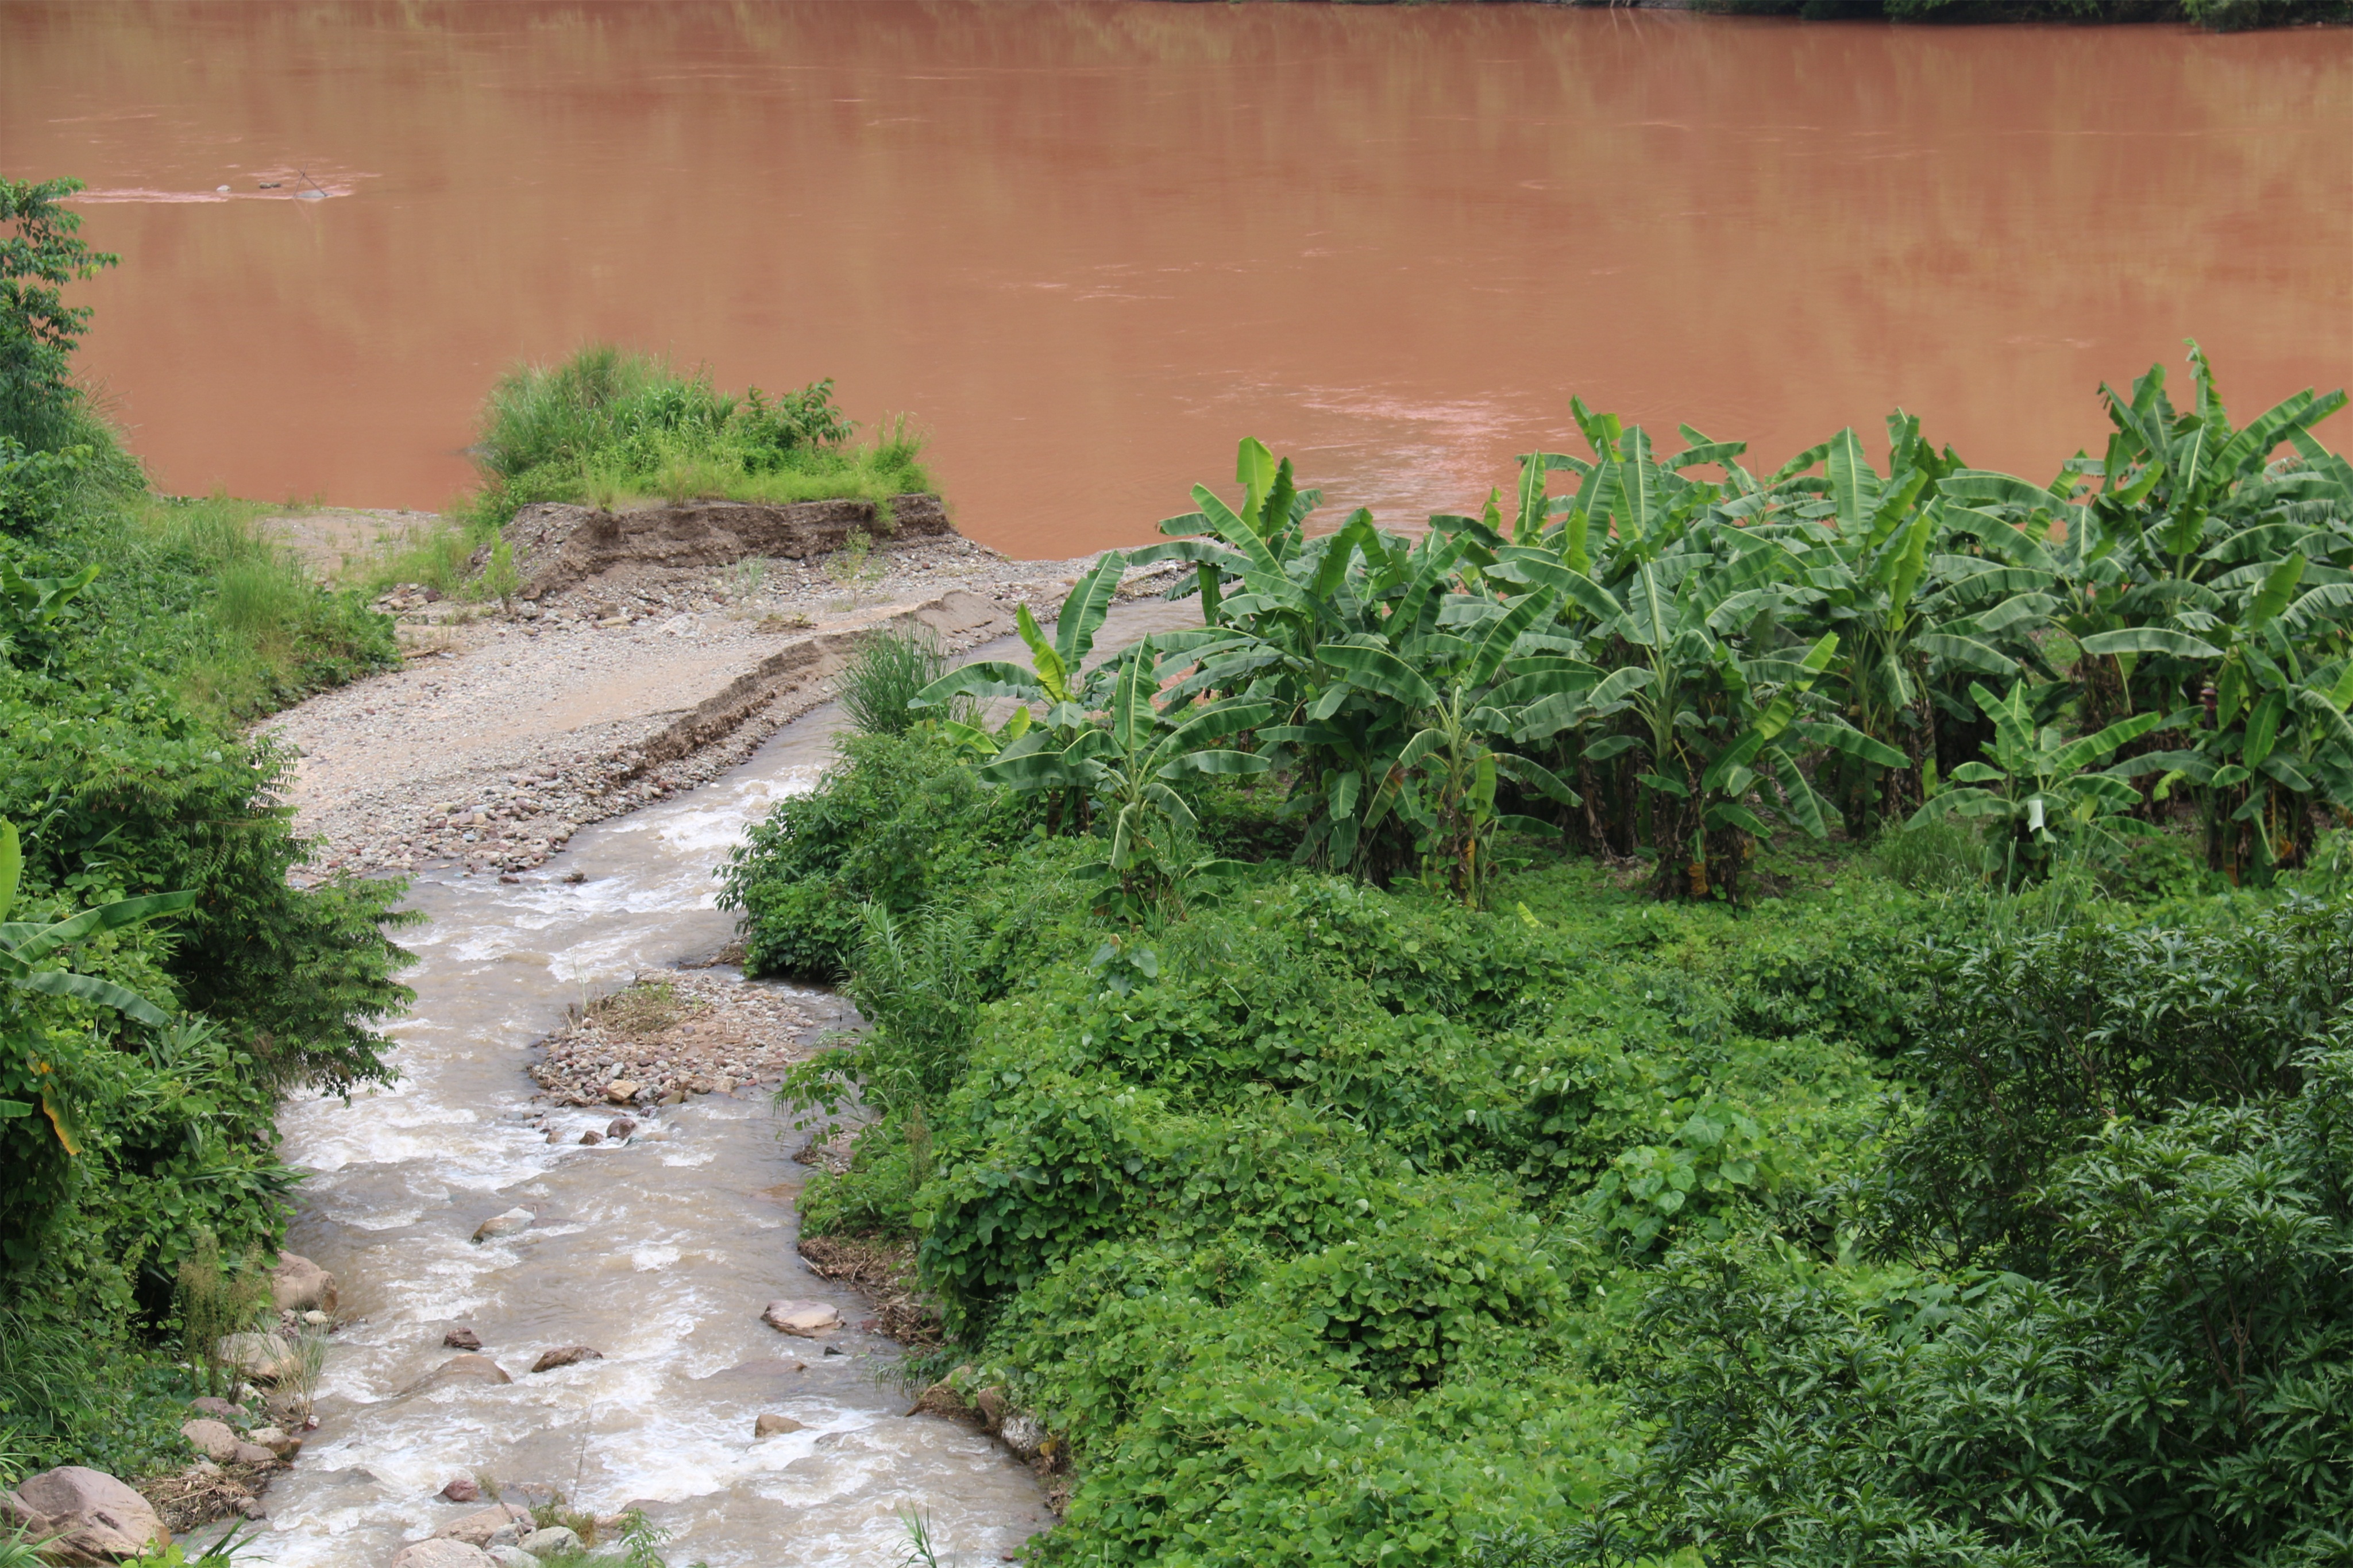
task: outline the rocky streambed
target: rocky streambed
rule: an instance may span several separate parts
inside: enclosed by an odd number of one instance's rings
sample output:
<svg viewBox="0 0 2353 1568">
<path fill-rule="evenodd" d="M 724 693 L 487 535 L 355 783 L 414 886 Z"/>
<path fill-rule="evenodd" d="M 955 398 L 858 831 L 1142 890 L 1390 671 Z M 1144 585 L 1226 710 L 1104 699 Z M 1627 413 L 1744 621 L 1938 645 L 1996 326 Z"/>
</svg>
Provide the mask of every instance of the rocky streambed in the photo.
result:
<svg viewBox="0 0 2353 1568">
<path fill-rule="evenodd" d="M 792 1131 L 768 1103 L 776 1078 L 858 1020 L 833 994 L 748 979 L 724 961 L 734 922 L 716 907 L 713 870 L 749 824 L 828 764 L 838 720 L 819 659 L 765 700 L 738 684 L 780 648 L 730 634 L 694 685 L 638 684 L 626 722 L 656 733 L 734 687 L 740 715 L 671 759 L 690 771 L 562 816 L 571 831 L 530 838 L 487 785 L 469 803 L 483 821 L 431 825 L 449 779 L 517 774 L 532 746 L 591 734 L 592 691 L 524 648 L 607 647 L 616 691 L 638 663 L 668 668 L 680 635 L 637 626 L 547 627 L 518 618 L 412 623 L 408 636 L 450 637 L 400 672 L 315 700 L 276 721 L 303 756 L 298 805 L 347 869 L 414 868 L 416 1009 L 393 1027 L 400 1082 L 352 1098 L 291 1102 L 280 1118 L 289 1160 L 309 1169 L 289 1246 L 334 1273 L 342 1297 L 301 1446 L 237 1485 L 260 1495 L 248 1561 L 272 1568 L 516 1568 L 533 1531 L 504 1509 L 520 1501 L 586 1541 L 637 1527 L 668 1533 L 670 1560 L 723 1568 L 902 1563 L 911 1513 L 925 1519 L 941 1563 L 999 1563 L 1050 1522 L 1050 1446 L 977 1389 L 910 1395 L 899 1382 L 900 1341 L 936 1334 L 897 1257 L 847 1242 L 797 1247 L 797 1198 L 812 1160 L 838 1159 L 842 1143 Z M 1071 571 L 1031 567 L 1024 591 L 939 572 L 888 604 L 823 602 L 784 644 L 854 631 L 961 592 L 1008 614 L 1027 592 L 1050 614 Z M 1193 612 L 1146 599 L 1115 610 L 1102 652 Z M 960 548 L 954 540 L 911 547 L 893 571 L 929 572 Z M 256 1410 L 218 1418 L 242 1444 L 262 1426 Z M 968 606 L 950 606 L 963 641 L 987 635 Z"/>
</svg>

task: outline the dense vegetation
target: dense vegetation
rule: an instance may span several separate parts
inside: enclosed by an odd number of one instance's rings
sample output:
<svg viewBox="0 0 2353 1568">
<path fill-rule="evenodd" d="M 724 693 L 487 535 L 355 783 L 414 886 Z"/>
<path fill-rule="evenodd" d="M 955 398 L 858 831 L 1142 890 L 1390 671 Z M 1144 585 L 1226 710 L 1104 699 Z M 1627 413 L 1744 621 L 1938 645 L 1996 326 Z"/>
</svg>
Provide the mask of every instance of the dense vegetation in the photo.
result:
<svg viewBox="0 0 2353 1568">
<path fill-rule="evenodd" d="M 274 796 L 288 759 L 243 733 L 237 720 L 395 658 L 388 624 L 354 600 L 320 589 L 259 535 L 249 506 L 157 499 L 66 374 L 84 316 L 59 304 L 57 289 L 101 262 L 75 238 L 76 218 L 55 204 L 75 186 L 0 182 L 0 1468 L 83 1461 L 128 1474 L 186 1452 L 176 1432 L 188 1376 L 166 1354 L 176 1272 L 191 1254 L 267 1255 L 282 1232 L 293 1173 L 278 1158 L 273 1110 L 283 1093 L 347 1089 L 389 1079 L 370 1026 L 408 999 L 393 977 L 405 957 L 386 935 L 399 885 L 334 880 L 306 892 L 286 883 L 305 852 Z"/>
<path fill-rule="evenodd" d="M 929 489 L 919 460 L 921 441 L 901 423 L 864 447 L 849 446 L 855 428 L 834 405 L 829 380 L 771 398 L 754 386 L 739 398 L 716 392 L 707 373 L 682 374 L 658 359 L 602 345 L 585 348 L 558 366 L 522 366 L 502 378 L 491 394 L 476 453 L 489 480 L 477 510 L 501 521 L 522 505 L 548 500 L 613 506 L 628 500 L 711 498 L 782 502 L 849 497 L 881 501 Z"/>
<path fill-rule="evenodd" d="M 973 1387 L 999 1383 L 1050 1428 L 1075 1489 L 1047 1563 L 2280 1564 L 2342 1560 L 2353 1489 L 2353 904 L 2343 837 L 2353 502 L 2344 465 L 2307 432 L 2342 400 L 2301 396 L 2238 430 L 2198 365 L 2194 406 L 2175 411 L 2156 372 L 2112 402 L 2116 438 L 2047 488 L 1968 468 L 1898 416 L 1884 474 L 1849 431 L 1761 479 L 1697 431 L 1674 456 L 1580 408 L 1592 458 L 1533 454 L 1512 500 L 1400 539 L 1361 514 L 1318 536 L 1285 466 L 1246 443 L 1237 506 L 1203 489 L 1171 540 L 1082 579 L 1028 665 L 967 665 L 849 742 L 824 786 L 757 827 L 727 872 L 757 967 L 847 980 L 873 1030 L 801 1072 L 786 1098 L 877 1115 L 847 1175 L 810 1183 L 809 1228 L 909 1237 Z M 1087 666 L 1120 570 L 1141 555 L 1192 563 L 1205 623 Z"/>
</svg>

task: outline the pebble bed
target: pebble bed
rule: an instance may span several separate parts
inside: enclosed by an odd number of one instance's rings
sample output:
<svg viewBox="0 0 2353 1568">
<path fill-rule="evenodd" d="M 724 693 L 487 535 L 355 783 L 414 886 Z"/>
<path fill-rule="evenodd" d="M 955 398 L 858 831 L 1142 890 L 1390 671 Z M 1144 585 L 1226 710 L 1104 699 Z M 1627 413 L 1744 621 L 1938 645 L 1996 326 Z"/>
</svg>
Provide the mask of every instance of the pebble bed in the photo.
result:
<svg viewBox="0 0 2353 1568">
<path fill-rule="evenodd" d="M 546 1100 L 562 1107 L 612 1106 L 617 1110 L 681 1103 L 689 1096 L 773 1086 L 792 1065 L 811 1056 L 832 1020 L 822 1019 L 788 993 L 721 971 L 640 976 L 637 986 L 669 985 L 677 998 L 670 1020 L 655 1028 L 632 1027 L 614 1018 L 620 1010 L 592 1005 L 587 1014 L 541 1041 L 541 1057 L 529 1069 Z"/>
</svg>

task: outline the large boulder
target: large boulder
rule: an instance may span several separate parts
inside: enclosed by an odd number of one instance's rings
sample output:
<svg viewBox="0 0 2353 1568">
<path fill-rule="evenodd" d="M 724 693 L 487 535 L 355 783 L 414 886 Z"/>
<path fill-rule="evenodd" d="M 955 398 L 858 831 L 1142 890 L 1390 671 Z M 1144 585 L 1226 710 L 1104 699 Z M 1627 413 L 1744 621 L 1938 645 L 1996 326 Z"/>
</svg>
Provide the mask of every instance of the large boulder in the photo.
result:
<svg viewBox="0 0 2353 1568">
<path fill-rule="evenodd" d="M 435 1531 L 435 1540 L 460 1542 L 475 1549 L 482 1548 L 496 1535 L 512 1524 L 532 1529 L 533 1520 L 529 1510 L 516 1504 L 500 1504 L 464 1516 Z"/>
<path fill-rule="evenodd" d="M 459 1354 L 439 1364 L 411 1384 L 404 1393 L 416 1394 L 448 1385 L 468 1382 L 492 1384 L 507 1384 L 512 1380 L 491 1358 L 485 1355 Z"/>
<path fill-rule="evenodd" d="M 216 1419 L 201 1418 L 185 1421 L 181 1427 L 182 1436 L 206 1458 L 220 1462 L 227 1462 L 234 1458 L 239 1441 L 236 1432 L 224 1422 Z"/>
<path fill-rule="evenodd" d="M 301 1359 L 293 1346 L 279 1334 L 248 1332 L 227 1335 L 217 1342 L 216 1350 L 217 1360 L 254 1383 L 276 1383 L 292 1376 L 301 1369 Z"/>
<path fill-rule="evenodd" d="M 282 1311 L 304 1312 L 313 1310 L 333 1313 L 339 1301 L 335 1277 L 310 1259 L 291 1253 L 282 1253 L 270 1279 L 274 1305 Z"/>
<path fill-rule="evenodd" d="M 549 1350 L 539 1357 L 531 1369 L 534 1374 L 575 1364 L 585 1361 L 603 1359 L 602 1352 L 587 1345 L 570 1345 Z"/>
<path fill-rule="evenodd" d="M 454 1540 L 434 1539 L 406 1546 L 391 1562 L 390 1568 L 500 1568 L 499 1562 L 479 1547 Z"/>
<path fill-rule="evenodd" d="M 785 1300 L 769 1302 L 762 1316 L 769 1325 L 786 1333 L 805 1337 L 815 1337 L 839 1326 L 841 1321 L 839 1310 L 826 1302 Z"/>
<path fill-rule="evenodd" d="M 97 1470 L 70 1466 L 55 1468 L 23 1481 L 13 1494 L 0 1494 L 0 1507 L 34 1539 L 55 1538 L 44 1554 L 51 1561 L 63 1563 L 107 1563 L 138 1556 L 171 1542 L 171 1534 L 144 1498 L 118 1479 Z"/>
</svg>

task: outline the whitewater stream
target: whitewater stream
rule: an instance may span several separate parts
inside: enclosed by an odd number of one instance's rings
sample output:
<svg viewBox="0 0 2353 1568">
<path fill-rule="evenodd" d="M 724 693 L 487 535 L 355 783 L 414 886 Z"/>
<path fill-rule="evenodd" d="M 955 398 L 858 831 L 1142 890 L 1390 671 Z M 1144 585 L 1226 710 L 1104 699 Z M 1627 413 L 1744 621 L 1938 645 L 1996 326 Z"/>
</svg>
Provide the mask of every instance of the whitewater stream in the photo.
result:
<svg viewBox="0 0 2353 1568">
<path fill-rule="evenodd" d="M 857 1292 L 812 1275 L 796 1252 L 798 1142 L 760 1090 L 702 1097 L 642 1118 L 669 1141 L 578 1145 L 610 1112 L 554 1110 L 555 1145 L 531 1124 L 530 1047 L 574 1005 L 647 973 L 716 952 L 733 936 L 734 917 L 715 908 L 714 866 L 776 800 L 808 789 L 831 758 L 839 710 L 829 703 L 784 729 L 744 763 L 696 791 L 578 832 L 565 851 L 515 883 L 448 872 L 418 877 L 408 902 L 428 919 L 399 937 L 419 958 L 405 977 L 418 994 L 413 1013 L 391 1026 L 401 1079 L 390 1089 L 290 1104 L 280 1116 L 289 1162 L 310 1170 L 288 1245 L 336 1274 L 347 1324 L 334 1336 L 316 1406 L 321 1422 L 294 1468 L 271 1485 L 257 1561 L 279 1568 L 382 1568 L 399 1549 L 479 1506 L 444 1503 L 437 1491 L 460 1475 L 552 1487 L 600 1514 L 637 1503 L 672 1534 L 669 1561 L 723 1568 L 879 1568 L 905 1560 L 907 1513 L 924 1515 L 942 1564 L 996 1563 L 1051 1521 L 1031 1472 L 985 1435 L 949 1420 L 907 1415 L 892 1343 L 857 1326 L 868 1312 Z M 450 1356 L 442 1334 L 463 1323 L 514 1380 L 403 1392 Z M 780 1335 L 759 1316 L 778 1297 L 833 1302 L 848 1325 L 820 1342 Z M 1191 605 L 1148 603 L 1118 609 L 1098 651 L 1198 616 Z M 520 1205 L 537 1215 L 530 1230 L 477 1245 L 480 1221 Z M 527 1369 L 543 1349 L 596 1346 L 604 1357 L 534 1375 Z M 824 991 L 787 988 L 807 1012 L 847 1023 L 847 1005 Z M 756 1415 L 785 1414 L 806 1429 L 754 1440 Z M 1002 643 L 970 657 L 1010 657 Z"/>
</svg>

